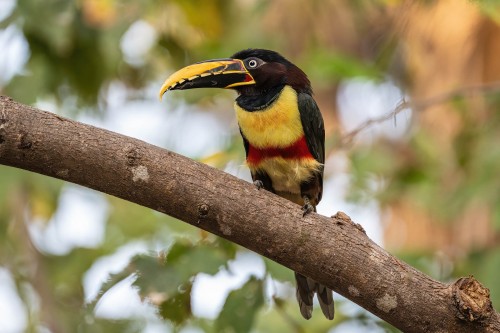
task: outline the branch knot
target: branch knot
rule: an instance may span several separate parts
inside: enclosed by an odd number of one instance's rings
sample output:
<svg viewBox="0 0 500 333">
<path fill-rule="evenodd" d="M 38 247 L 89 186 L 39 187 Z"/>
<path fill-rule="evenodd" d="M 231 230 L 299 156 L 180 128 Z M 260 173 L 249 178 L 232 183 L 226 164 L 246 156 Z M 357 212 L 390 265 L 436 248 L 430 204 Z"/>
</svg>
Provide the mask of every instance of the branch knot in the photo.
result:
<svg viewBox="0 0 500 333">
<path fill-rule="evenodd" d="M 199 219 L 203 219 L 204 218 L 208 215 L 210 208 L 208 204 L 203 203 L 198 206 L 198 209 Z"/>
<path fill-rule="evenodd" d="M 366 234 L 366 232 L 363 227 L 359 224 L 355 222 L 346 214 L 343 212 L 339 211 L 334 215 L 330 217 L 337 220 L 336 223 L 341 225 L 346 224 L 350 224 L 363 233 Z"/>
<path fill-rule="evenodd" d="M 482 321 L 490 317 L 493 313 L 493 309 L 490 297 L 490 291 L 478 282 L 472 275 L 468 277 L 463 277 L 456 281 L 452 286 L 453 299 L 458 312 L 458 317 L 462 320 L 470 322 L 478 321 Z"/>
</svg>

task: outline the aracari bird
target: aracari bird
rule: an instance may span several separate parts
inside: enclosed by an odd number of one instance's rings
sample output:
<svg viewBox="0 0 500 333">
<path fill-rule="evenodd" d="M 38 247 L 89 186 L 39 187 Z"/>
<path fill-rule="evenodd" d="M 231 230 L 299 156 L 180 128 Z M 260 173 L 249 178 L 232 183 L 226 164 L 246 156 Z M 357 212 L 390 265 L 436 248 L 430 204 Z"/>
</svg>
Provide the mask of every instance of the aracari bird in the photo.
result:
<svg viewBox="0 0 500 333">
<path fill-rule="evenodd" d="M 322 116 L 313 96 L 309 79 L 303 71 L 275 51 L 260 49 L 248 49 L 236 53 L 229 58 L 204 61 L 186 67 L 172 74 L 161 87 L 160 98 L 167 91 L 207 87 L 214 88 L 228 88 L 236 90 L 238 94 L 234 106 L 246 153 L 246 162 L 251 172 L 252 179 L 258 188 L 263 188 L 302 206 L 305 214 L 314 211 L 322 196 L 325 134 Z M 301 313 L 305 319 L 311 318 L 313 306 L 313 295 L 317 293 L 320 306 L 325 316 L 329 319 L 334 318 L 334 306 L 332 293 L 330 289 L 303 275 L 295 273 L 297 285 L 296 294 Z"/>
</svg>

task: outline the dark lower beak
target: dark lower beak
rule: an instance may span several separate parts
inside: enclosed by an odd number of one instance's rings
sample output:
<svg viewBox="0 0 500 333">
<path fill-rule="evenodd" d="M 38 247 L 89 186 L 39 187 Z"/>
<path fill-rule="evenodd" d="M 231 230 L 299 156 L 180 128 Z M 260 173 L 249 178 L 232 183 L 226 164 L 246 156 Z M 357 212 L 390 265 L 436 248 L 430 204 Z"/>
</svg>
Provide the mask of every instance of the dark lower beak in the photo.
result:
<svg viewBox="0 0 500 333">
<path fill-rule="evenodd" d="M 232 88 L 238 86 L 255 84 L 255 81 L 245 67 L 243 61 L 236 59 L 215 59 L 194 64 L 183 68 L 171 75 L 164 83 L 161 88 L 159 95 L 160 99 L 166 91 L 173 90 L 180 90 L 207 87 L 208 88 Z"/>
</svg>

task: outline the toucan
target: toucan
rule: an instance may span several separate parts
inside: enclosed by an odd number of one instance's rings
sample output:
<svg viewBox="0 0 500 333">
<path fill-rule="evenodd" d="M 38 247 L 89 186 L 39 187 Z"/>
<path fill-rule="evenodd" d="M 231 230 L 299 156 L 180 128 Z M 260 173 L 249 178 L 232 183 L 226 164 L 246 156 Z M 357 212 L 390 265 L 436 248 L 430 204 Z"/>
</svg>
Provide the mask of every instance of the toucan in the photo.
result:
<svg viewBox="0 0 500 333">
<path fill-rule="evenodd" d="M 234 106 L 246 154 L 246 163 L 249 167 L 254 184 L 302 206 L 304 215 L 314 211 L 322 196 L 325 154 L 324 147 L 325 135 L 323 118 L 314 99 L 310 81 L 304 72 L 277 52 L 261 49 L 247 49 L 236 53 L 229 58 L 208 60 L 184 67 L 170 76 L 161 87 L 160 98 L 169 90 L 181 90 L 197 88 L 219 88 L 234 89 L 238 94 Z M 328 288 L 305 276 L 295 272 L 297 285 L 296 294 L 302 316 L 309 320 L 312 315 L 314 293 L 317 294 L 320 306 L 325 316 L 330 320 L 334 318 L 334 307 L 332 291 Z"/>
</svg>

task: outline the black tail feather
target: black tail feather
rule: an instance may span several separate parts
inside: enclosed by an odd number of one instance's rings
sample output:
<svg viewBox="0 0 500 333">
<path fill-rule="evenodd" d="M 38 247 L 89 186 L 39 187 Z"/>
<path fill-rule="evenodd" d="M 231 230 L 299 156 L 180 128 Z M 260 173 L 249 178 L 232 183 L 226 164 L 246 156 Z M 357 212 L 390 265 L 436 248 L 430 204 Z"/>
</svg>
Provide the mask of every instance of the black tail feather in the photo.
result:
<svg viewBox="0 0 500 333">
<path fill-rule="evenodd" d="M 334 317 L 334 303 L 332 290 L 307 277 L 295 272 L 296 284 L 296 296 L 302 316 L 306 319 L 310 319 L 312 315 L 314 294 L 317 293 L 320 306 L 323 313 L 327 319 L 332 320 Z"/>
</svg>

